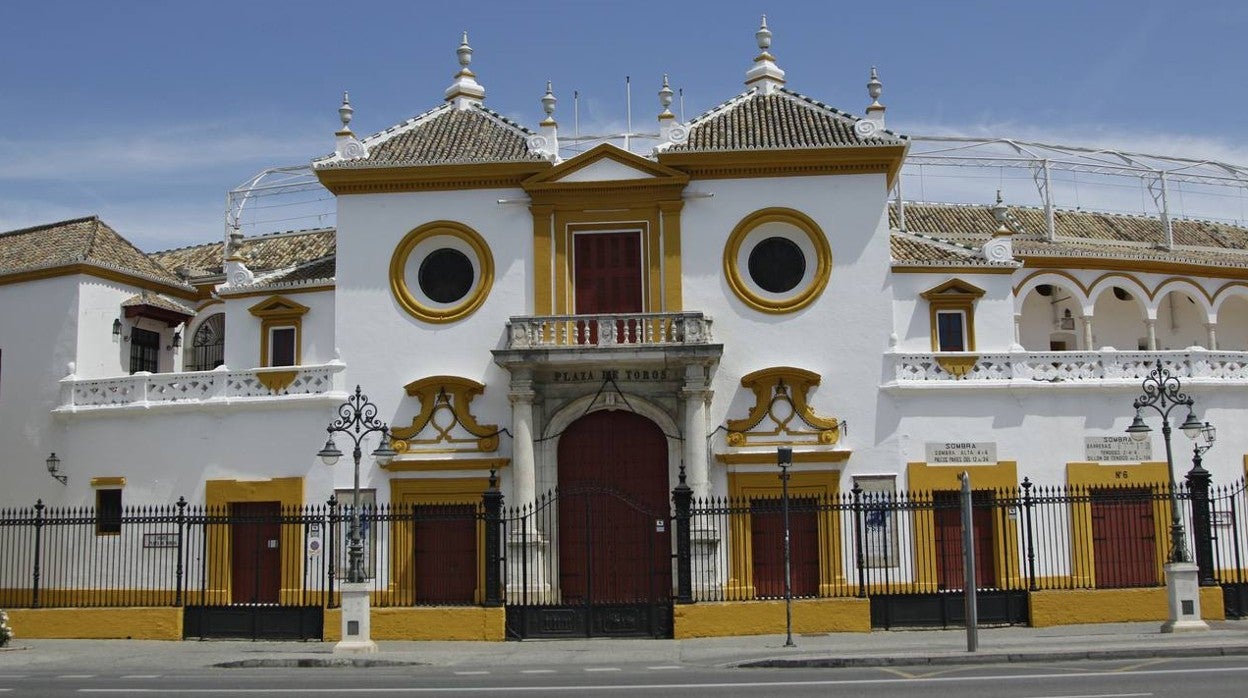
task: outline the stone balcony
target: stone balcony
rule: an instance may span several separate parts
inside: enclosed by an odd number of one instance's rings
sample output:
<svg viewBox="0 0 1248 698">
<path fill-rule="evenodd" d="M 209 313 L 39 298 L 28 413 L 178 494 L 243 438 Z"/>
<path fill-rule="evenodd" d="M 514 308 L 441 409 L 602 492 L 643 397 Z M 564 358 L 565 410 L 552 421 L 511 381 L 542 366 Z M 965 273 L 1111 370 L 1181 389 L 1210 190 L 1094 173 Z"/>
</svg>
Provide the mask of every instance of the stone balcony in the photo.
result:
<svg viewBox="0 0 1248 698">
<path fill-rule="evenodd" d="M 507 325 L 505 348 L 495 351 L 496 361 L 503 365 L 580 365 L 624 363 L 643 364 L 651 363 L 675 365 L 716 361 L 722 352 L 722 345 L 713 343 L 711 319 L 700 312 L 672 312 L 668 313 L 625 313 L 581 315 L 521 316 L 511 317 Z"/>
<path fill-rule="evenodd" d="M 893 391 L 918 389 L 1053 388 L 1129 388 L 1138 390 L 1141 382 L 1159 362 L 1186 385 L 1248 387 L 1248 351 L 1213 351 L 1193 347 L 1176 351 L 1118 351 L 1110 349 L 1097 352 L 1069 351 L 987 353 L 983 352 L 886 353 L 884 390 Z"/>
<path fill-rule="evenodd" d="M 119 377 L 83 379 L 71 374 L 61 380 L 60 404 L 52 413 L 60 416 L 167 408 L 201 408 L 211 406 L 261 406 L 298 401 L 340 402 L 347 396 L 340 376 L 346 364 L 335 361 L 327 364 L 284 367 L 258 368 L 241 371 L 230 370 L 223 366 L 210 371 L 170 373 L 140 373 Z"/>
</svg>

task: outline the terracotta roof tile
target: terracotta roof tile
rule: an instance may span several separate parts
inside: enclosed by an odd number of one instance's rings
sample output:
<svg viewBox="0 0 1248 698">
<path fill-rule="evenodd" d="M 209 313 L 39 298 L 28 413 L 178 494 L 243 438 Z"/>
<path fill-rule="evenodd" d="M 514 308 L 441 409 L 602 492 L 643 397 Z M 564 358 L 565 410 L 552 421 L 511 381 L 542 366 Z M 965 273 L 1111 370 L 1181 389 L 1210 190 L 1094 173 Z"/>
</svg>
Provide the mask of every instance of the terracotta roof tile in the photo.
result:
<svg viewBox="0 0 1248 698">
<path fill-rule="evenodd" d="M 896 145 L 905 144 L 905 138 L 886 130 L 878 130 L 870 137 L 862 137 L 855 127 L 862 119 L 802 95 L 782 88 L 770 94 L 751 89 L 698 117 L 690 123 L 689 134 L 686 142 L 662 146 L 663 152 L 697 152 L 730 150 L 787 149 Z"/>
<path fill-rule="evenodd" d="M 142 293 L 129 298 L 121 304 L 123 308 L 128 307 L 148 306 L 170 311 L 191 317 L 196 314 L 195 309 L 178 301 L 158 293 L 143 291 Z"/>
<path fill-rule="evenodd" d="M 315 230 L 280 233 L 243 239 L 240 252 L 250 270 L 260 273 L 298 266 L 334 254 L 336 247 L 336 232 L 332 229 Z M 176 273 L 181 269 L 187 270 L 191 279 L 218 276 L 223 273 L 223 242 L 216 242 L 207 244 L 152 253 L 151 258 L 169 271 Z"/>
<path fill-rule="evenodd" d="M 166 268 L 156 263 L 96 216 L 92 216 L 7 232 L 0 235 L 0 275 L 32 270 L 53 268 L 84 263 L 121 271 L 152 280 L 181 287 L 186 285 Z"/>
<path fill-rule="evenodd" d="M 996 266 L 986 260 L 977 250 L 911 233 L 895 232 L 890 236 L 890 248 L 893 264 L 943 264 Z"/>
</svg>

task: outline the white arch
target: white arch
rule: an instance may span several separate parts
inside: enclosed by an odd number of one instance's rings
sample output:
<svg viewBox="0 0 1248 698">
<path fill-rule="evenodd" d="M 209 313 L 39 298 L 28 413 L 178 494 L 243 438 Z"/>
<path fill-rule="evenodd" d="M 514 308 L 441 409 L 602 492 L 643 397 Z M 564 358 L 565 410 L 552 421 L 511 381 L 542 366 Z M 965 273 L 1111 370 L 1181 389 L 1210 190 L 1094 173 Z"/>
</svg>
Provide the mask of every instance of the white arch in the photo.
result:
<svg viewBox="0 0 1248 698">
<path fill-rule="evenodd" d="M 1095 307 L 1096 303 L 1105 292 L 1112 291 L 1112 287 L 1121 287 L 1133 294 L 1133 299 L 1144 312 L 1146 320 L 1156 320 L 1156 306 L 1151 303 L 1150 294 L 1146 288 L 1136 280 L 1128 276 L 1115 274 L 1104 276 L 1097 280 L 1089 290 L 1088 296 L 1090 303 L 1090 309 Z"/>
<path fill-rule="evenodd" d="M 1248 285 L 1232 284 L 1224 287 L 1218 290 L 1214 298 L 1212 305 L 1211 313 L 1215 318 L 1225 302 L 1231 298 L 1238 297 L 1248 300 Z"/>
<path fill-rule="evenodd" d="M 1022 313 L 1023 304 L 1028 295 L 1042 285 L 1059 286 L 1070 292 L 1081 308 L 1090 309 L 1091 303 L 1078 281 L 1065 275 L 1054 272 L 1043 272 L 1028 278 L 1017 290 L 1014 297 L 1014 312 L 1017 316 Z"/>
<path fill-rule="evenodd" d="M 1153 307 L 1155 313 L 1166 296 L 1173 292 L 1178 291 L 1186 293 L 1204 312 L 1209 323 L 1214 315 L 1214 306 L 1210 303 L 1205 290 L 1190 280 L 1176 278 L 1165 281 L 1155 290 L 1153 298 L 1150 303 Z"/>
</svg>

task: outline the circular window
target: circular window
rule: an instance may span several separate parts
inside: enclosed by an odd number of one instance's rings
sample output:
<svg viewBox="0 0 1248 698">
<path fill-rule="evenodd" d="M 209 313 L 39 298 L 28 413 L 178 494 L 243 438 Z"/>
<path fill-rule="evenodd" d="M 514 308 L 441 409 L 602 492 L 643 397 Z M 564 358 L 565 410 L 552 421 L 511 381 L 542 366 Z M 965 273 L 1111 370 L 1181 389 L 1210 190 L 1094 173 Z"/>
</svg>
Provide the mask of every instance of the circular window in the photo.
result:
<svg viewBox="0 0 1248 698">
<path fill-rule="evenodd" d="M 822 231 L 812 219 L 796 210 L 781 208 L 770 208 L 754 212 L 738 223 L 729 237 L 724 252 L 724 269 L 727 282 L 737 297 L 750 307 L 767 313 L 789 313 L 804 307 L 817 298 L 827 284 L 831 269 L 831 255 L 829 245 Z"/>
<path fill-rule="evenodd" d="M 488 246 L 478 233 L 458 222 L 438 221 L 421 226 L 410 232 L 400 241 L 391 258 L 390 279 L 392 293 L 401 307 L 416 318 L 429 322 L 442 323 L 460 319 L 474 312 L 486 300 L 493 278 L 493 261 Z"/>
<path fill-rule="evenodd" d="M 786 237 L 769 237 L 760 242 L 749 252 L 748 267 L 750 278 L 761 288 L 772 293 L 782 293 L 790 291 L 798 285 L 805 273 L 806 263 L 805 257 L 798 245 Z"/>
<path fill-rule="evenodd" d="M 419 263 L 418 280 L 421 291 L 429 298 L 438 303 L 452 303 L 466 296 L 471 289 L 474 278 L 474 272 L 472 264 L 468 257 L 458 250 L 451 248 L 441 248 L 432 252 Z"/>
</svg>

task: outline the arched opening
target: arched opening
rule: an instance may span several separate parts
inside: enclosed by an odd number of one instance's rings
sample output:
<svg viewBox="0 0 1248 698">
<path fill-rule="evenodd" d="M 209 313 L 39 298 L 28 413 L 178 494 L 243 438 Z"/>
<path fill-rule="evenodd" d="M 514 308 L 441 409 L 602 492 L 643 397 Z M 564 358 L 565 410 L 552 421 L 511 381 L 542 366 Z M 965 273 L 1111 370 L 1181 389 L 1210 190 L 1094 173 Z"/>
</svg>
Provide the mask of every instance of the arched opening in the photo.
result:
<svg viewBox="0 0 1248 698">
<path fill-rule="evenodd" d="M 1083 348 L 1079 346 L 1078 321 L 1081 315 L 1081 309 L 1076 295 L 1067 287 L 1051 283 L 1038 285 L 1025 296 L 1022 306 L 1018 340 L 1026 351 L 1072 351 Z"/>
<path fill-rule="evenodd" d="M 1207 333 L 1205 326 L 1207 316 L 1204 307 L 1193 298 L 1189 292 L 1175 289 L 1161 297 L 1158 304 L 1155 331 L 1158 350 L 1178 350 L 1193 346 L 1205 346 L 1207 342 Z"/>
<path fill-rule="evenodd" d="M 1102 287 L 1096 295 L 1093 313 L 1093 346 L 1089 349 L 1098 350 L 1111 347 L 1117 350 L 1129 351 L 1148 350 L 1148 331 L 1143 297 L 1137 291 L 1122 284 L 1113 283 Z"/>
<path fill-rule="evenodd" d="M 1218 309 L 1217 317 L 1216 336 L 1218 349 L 1229 351 L 1248 351 L 1248 297 L 1236 295 L 1225 300 Z"/>
<path fill-rule="evenodd" d="M 186 355 L 184 359 L 184 366 L 186 371 L 205 371 L 213 369 L 224 364 L 225 318 L 224 313 L 217 313 L 208 317 L 201 322 L 195 331 L 192 340 L 186 348 Z"/>
</svg>

